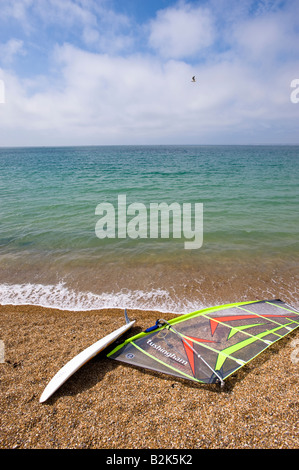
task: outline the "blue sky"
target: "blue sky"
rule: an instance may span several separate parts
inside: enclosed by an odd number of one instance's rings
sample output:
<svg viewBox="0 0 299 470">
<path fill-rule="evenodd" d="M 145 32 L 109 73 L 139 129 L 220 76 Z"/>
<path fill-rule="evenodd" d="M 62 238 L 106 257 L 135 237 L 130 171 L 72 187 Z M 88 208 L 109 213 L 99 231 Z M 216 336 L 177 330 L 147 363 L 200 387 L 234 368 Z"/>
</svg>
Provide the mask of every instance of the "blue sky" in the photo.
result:
<svg viewBox="0 0 299 470">
<path fill-rule="evenodd" d="M 90 145 L 113 144 L 237 144 L 298 143 L 299 104 L 291 101 L 291 82 L 299 76 L 299 0 L 188 0 L 0 0 L 0 79 L 5 88 L 5 102 L 0 104 L 0 145 Z M 195 83 L 190 82 L 193 75 L 198 79 Z"/>
</svg>

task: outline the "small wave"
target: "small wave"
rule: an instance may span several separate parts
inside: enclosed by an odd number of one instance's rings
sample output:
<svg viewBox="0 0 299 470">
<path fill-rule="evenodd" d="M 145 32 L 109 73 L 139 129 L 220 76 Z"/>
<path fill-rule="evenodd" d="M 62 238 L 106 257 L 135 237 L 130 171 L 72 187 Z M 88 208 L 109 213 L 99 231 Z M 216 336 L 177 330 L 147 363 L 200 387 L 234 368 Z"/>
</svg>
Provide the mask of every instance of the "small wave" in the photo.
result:
<svg viewBox="0 0 299 470">
<path fill-rule="evenodd" d="M 180 314 L 186 313 L 199 308 L 197 304 L 196 309 L 190 301 L 182 301 L 177 299 L 175 295 L 163 289 L 154 289 L 149 291 L 124 289 L 118 292 L 105 292 L 98 294 L 90 292 L 77 292 L 67 286 L 63 281 L 55 285 L 48 285 L 27 283 L 23 284 L 0 284 L 0 305 L 33 305 L 63 310 L 80 311 L 97 310 L 111 308 L 122 308 L 145 310 L 153 310 L 166 313 L 169 312 Z"/>
</svg>

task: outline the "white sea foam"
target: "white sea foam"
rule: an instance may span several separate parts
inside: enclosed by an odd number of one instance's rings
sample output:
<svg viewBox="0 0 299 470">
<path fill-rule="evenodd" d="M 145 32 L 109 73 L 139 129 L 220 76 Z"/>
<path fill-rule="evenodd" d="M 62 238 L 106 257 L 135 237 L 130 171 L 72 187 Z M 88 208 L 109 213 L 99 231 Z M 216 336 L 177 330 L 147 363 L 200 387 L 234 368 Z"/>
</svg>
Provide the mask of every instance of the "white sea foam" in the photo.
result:
<svg viewBox="0 0 299 470">
<path fill-rule="evenodd" d="M 191 302 L 187 301 L 183 302 L 175 298 L 175 294 L 171 295 L 167 290 L 161 289 L 154 289 L 149 291 L 124 289 L 118 292 L 105 292 L 97 294 L 90 292 L 77 292 L 67 286 L 63 281 L 55 285 L 48 285 L 27 283 L 23 284 L 0 284 L 0 304 L 5 305 L 34 305 L 64 310 L 79 311 L 95 310 L 109 308 L 122 308 L 148 310 L 154 310 L 162 312 L 171 312 L 181 314 L 188 313 L 201 307 L 197 305 L 196 308 Z"/>
</svg>

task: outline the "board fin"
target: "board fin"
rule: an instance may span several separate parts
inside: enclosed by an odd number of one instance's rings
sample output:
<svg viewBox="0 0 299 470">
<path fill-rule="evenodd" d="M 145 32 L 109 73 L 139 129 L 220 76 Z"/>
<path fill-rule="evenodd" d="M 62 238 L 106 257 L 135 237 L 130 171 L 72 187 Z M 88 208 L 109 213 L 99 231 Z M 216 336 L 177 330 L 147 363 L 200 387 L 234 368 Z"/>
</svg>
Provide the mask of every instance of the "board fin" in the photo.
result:
<svg viewBox="0 0 299 470">
<path fill-rule="evenodd" d="M 130 322 L 127 312 L 127 310 L 125 307 L 125 312 L 124 310 L 126 324 L 129 324 Z"/>
</svg>

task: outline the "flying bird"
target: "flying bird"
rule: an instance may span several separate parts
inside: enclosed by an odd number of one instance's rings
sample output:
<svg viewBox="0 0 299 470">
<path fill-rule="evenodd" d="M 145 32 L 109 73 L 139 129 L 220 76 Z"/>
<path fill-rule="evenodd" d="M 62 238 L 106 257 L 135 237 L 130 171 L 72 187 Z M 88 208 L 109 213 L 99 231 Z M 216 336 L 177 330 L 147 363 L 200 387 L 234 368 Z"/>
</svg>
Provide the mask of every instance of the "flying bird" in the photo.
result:
<svg viewBox="0 0 299 470">
<path fill-rule="evenodd" d="M 196 82 L 195 76 L 192 77 L 192 82 Z"/>
</svg>

